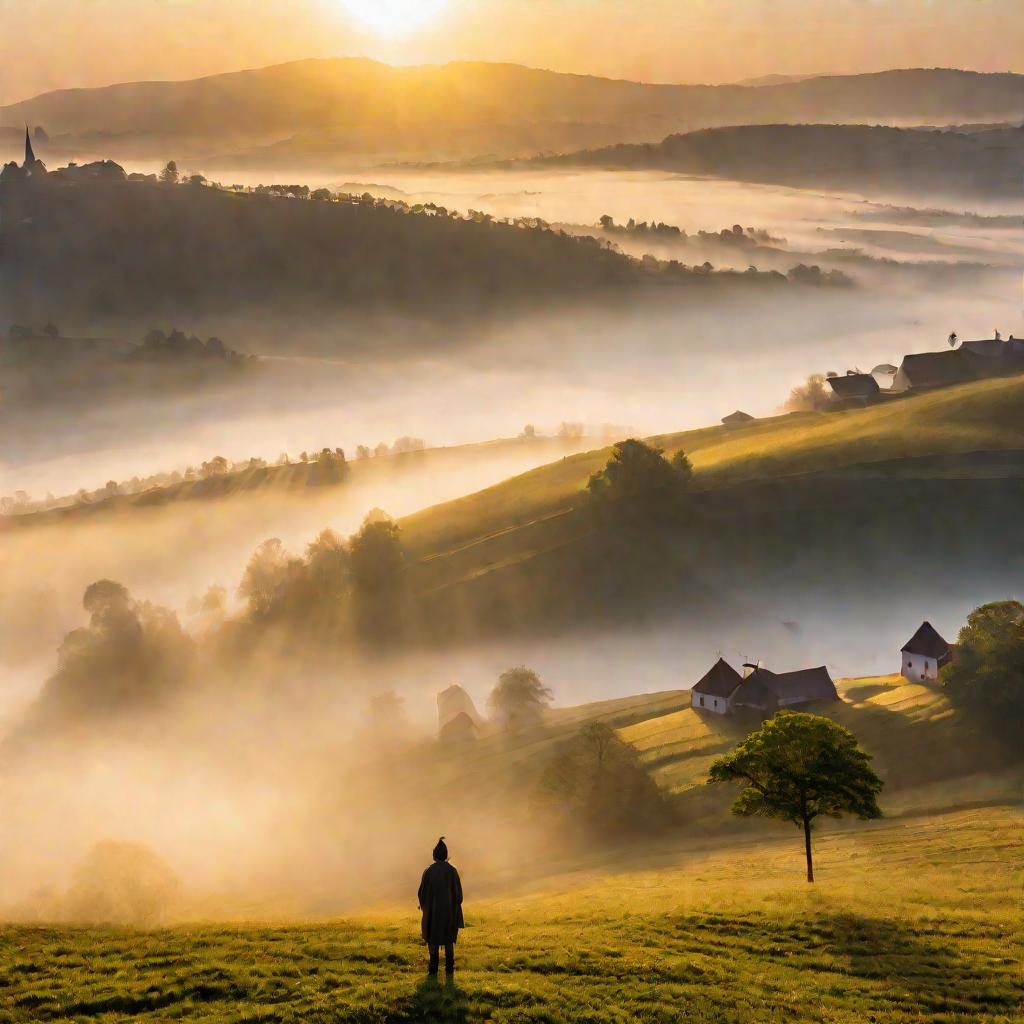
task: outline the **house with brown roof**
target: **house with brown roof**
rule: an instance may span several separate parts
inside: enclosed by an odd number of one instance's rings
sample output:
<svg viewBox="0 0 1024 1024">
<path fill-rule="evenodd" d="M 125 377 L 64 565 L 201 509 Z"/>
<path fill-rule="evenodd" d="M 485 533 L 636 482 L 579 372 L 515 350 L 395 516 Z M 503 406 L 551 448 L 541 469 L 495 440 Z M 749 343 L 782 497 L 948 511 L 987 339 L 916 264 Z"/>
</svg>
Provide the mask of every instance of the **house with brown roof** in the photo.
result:
<svg viewBox="0 0 1024 1024">
<path fill-rule="evenodd" d="M 697 710 L 720 714 L 727 714 L 739 709 L 755 710 L 769 716 L 781 708 L 839 699 L 834 683 L 825 667 L 814 668 L 785 673 L 776 673 L 760 666 L 746 665 L 746 675 L 741 675 L 720 657 L 717 662 L 691 690 L 691 707 Z"/>
<path fill-rule="evenodd" d="M 723 659 L 719 658 L 715 664 L 691 689 L 691 707 L 719 714 L 727 714 L 730 710 L 730 699 L 742 683 L 742 676 Z"/>
<path fill-rule="evenodd" d="M 832 678 L 825 666 L 783 673 L 776 673 L 760 666 L 744 666 L 751 670 L 729 701 L 732 708 L 754 710 L 769 716 L 780 709 L 800 706 L 817 702 L 839 700 L 839 696 Z"/>
<path fill-rule="evenodd" d="M 941 636 L 928 621 L 925 621 L 901 650 L 902 659 L 901 674 L 910 681 L 923 681 L 936 679 L 940 669 L 953 658 L 953 649 Z"/>
<path fill-rule="evenodd" d="M 843 375 L 830 376 L 826 378 L 836 398 L 850 404 L 869 404 L 878 400 L 881 390 L 877 380 L 872 374 L 849 371 Z"/>
<path fill-rule="evenodd" d="M 741 410 L 736 411 L 722 418 L 721 422 L 728 428 L 735 428 L 743 426 L 754 421 L 755 417 Z"/>
<path fill-rule="evenodd" d="M 893 391 L 901 391 L 912 389 L 942 387 L 972 381 L 985 374 L 979 372 L 975 359 L 961 349 L 957 350 L 911 354 L 904 357 L 893 381 Z"/>
</svg>

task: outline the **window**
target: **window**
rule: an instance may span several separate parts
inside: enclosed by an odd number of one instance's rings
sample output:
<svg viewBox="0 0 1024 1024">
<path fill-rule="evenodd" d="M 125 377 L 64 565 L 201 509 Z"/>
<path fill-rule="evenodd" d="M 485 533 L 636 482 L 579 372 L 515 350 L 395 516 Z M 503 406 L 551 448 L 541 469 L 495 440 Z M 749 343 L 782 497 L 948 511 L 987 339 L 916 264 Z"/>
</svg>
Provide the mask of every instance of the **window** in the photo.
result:
<svg viewBox="0 0 1024 1024">
<path fill-rule="evenodd" d="M 699 705 L 702 707 L 706 706 L 705 705 L 705 700 L 703 696 L 701 696 L 699 700 Z"/>
</svg>

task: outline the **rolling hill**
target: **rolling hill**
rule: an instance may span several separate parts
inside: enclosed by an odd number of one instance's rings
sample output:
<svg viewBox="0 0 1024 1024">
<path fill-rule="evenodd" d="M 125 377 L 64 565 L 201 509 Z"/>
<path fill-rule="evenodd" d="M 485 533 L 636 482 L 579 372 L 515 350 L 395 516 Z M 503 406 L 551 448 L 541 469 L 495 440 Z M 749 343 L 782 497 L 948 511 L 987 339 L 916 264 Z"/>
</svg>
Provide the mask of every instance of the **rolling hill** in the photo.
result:
<svg viewBox="0 0 1024 1024">
<path fill-rule="evenodd" d="M 936 124 L 1016 120 L 1024 106 L 1024 76 L 939 69 L 900 70 L 866 75 L 821 77 L 754 86 L 657 85 L 543 71 L 509 64 L 455 63 L 439 66 L 393 67 L 357 57 L 304 61 L 180 82 L 145 82 L 51 92 L 0 109 L 0 126 L 42 125 L 53 140 L 39 154 L 105 149 L 104 155 L 203 158 L 207 166 L 240 165 L 294 167 L 343 163 L 358 155 L 450 158 L 492 154 L 510 156 L 658 139 L 669 133 L 727 125 L 793 122 Z"/>
<path fill-rule="evenodd" d="M 693 621 L 737 613 L 737 601 L 755 618 L 760 601 L 785 595 L 809 610 L 819 601 L 868 600 L 880 577 L 900 578 L 902 597 L 923 599 L 940 585 L 968 600 L 974 580 L 989 573 L 989 586 L 1009 586 L 1024 558 L 1021 538 L 1004 528 L 1024 494 L 1024 381 L 1020 377 L 979 382 L 855 411 L 790 415 L 754 422 L 739 430 L 714 427 L 653 439 L 669 452 L 684 449 L 695 467 L 693 504 L 668 535 L 639 537 L 600 525 L 576 506 L 586 481 L 608 458 L 607 450 L 575 455 L 457 501 L 423 511 L 402 521 L 413 588 L 421 596 L 435 639 L 525 629 L 581 629 L 603 619 L 689 609 Z"/>
<path fill-rule="evenodd" d="M 658 144 L 619 145 L 547 160 L 550 164 L 697 174 L 759 183 L 838 190 L 867 195 L 970 197 L 977 199 L 1018 198 L 1024 166 L 1024 128 L 1010 127 L 974 132 L 912 129 L 863 125 L 776 124 L 718 128 L 669 136 Z"/>
<path fill-rule="evenodd" d="M 63 320 L 147 329 L 157 319 L 195 322 L 198 315 L 247 317 L 276 323 L 282 339 L 315 332 L 336 313 L 344 313 L 343 331 L 365 315 L 403 321 L 401 335 L 416 345 L 414 325 L 441 321 L 450 340 L 453 323 L 485 313 L 622 293 L 655 276 L 637 261 L 603 247 L 595 240 L 453 215 L 438 209 L 413 209 L 367 198 L 323 201 L 234 192 L 200 186 L 162 187 L 155 182 L 124 181 L 64 186 L 46 181 L 11 199 L 0 232 L 0 296 L 10 316 L 30 324 L 59 309 Z M 363 345 L 378 348 L 380 336 L 371 336 Z"/>
</svg>

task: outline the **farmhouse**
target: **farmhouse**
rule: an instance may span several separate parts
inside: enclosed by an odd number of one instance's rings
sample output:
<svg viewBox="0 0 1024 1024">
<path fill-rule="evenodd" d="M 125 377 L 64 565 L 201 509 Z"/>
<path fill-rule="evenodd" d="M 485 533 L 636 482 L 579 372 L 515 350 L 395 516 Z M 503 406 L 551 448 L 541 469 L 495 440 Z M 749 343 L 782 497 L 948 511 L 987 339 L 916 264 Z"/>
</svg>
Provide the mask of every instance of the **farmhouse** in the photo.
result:
<svg viewBox="0 0 1024 1024">
<path fill-rule="evenodd" d="M 947 643 L 928 621 L 926 620 L 902 649 L 902 661 L 901 674 L 910 681 L 923 681 L 937 678 L 939 670 L 952 659 L 953 653 L 951 646 Z"/>
<path fill-rule="evenodd" d="M 751 669 L 731 699 L 732 707 L 756 710 L 768 716 L 780 709 L 821 701 L 838 701 L 839 697 L 834 682 L 825 666 L 784 673 L 776 673 L 759 666 L 744 666 Z"/>
<path fill-rule="evenodd" d="M 827 380 L 836 398 L 846 401 L 852 404 L 867 404 L 878 400 L 881 390 L 877 381 L 872 374 L 849 371 L 845 374 L 840 376 L 829 376 Z"/>
<path fill-rule="evenodd" d="M 691 708 L 718 714 L 727 714 L 739 709 L 755 710 L 769 716 L 779 709 L 818 701 L 839 699 L 834 683 L 825 667 L 814 668 L 785 673 L 775 673 L 760 666 L 746 665 L 747 672 L 743 677 L 721 658 L 691 690 Z"/>
<path fill-rule="evenodd" d="M 913 354 L 905 356 L 893 382 L 893 390 L 900 391 L 912 388 L 928 388 L 939 387 L 962 383 L 976 379 L 979 375 L 974 362 L 967 353 L 962 350 Z"/>
<path fill-rule="evenodd" d="M 715 664 L 691 690 L 691 706 L 697 708 L 725 715 L 730 709 L 730 699 L 743 681 L 739 673 L 720 657 Z"/>
<path fill-rule="evenodd" d="M 727 427 L 732 428 L 740 427 L 754 421 L 756 418 L 741 410 L 736 411 L 722 418 L 721 422 Z"/>
</svg>

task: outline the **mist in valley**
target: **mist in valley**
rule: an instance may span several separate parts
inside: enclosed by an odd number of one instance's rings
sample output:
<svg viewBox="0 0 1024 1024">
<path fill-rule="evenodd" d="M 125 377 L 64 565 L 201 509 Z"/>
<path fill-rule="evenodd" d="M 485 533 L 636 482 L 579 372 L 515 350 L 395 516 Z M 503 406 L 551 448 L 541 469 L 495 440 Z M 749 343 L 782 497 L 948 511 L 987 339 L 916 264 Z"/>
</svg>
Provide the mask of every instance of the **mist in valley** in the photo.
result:
<svg viewBox="0 0 1024 1024">
<path fill-rule="evenodd" d="M 257 372 L 225 389 L 113 395 L 33 422 L 31 409 L 0 444 L 0 493 L 62 494 L 223 457 L 231 461 L 342 446 L 354 470 L 339 487 L 290 493 L 260 492 L 0 527 L 0 661 L 4 767 L 0 791 L 0 905 L 19 918 L 64 916 L 76 871 L 96 843 L 112 839 L 140 844 L 164 860 L 181 884 L 172 915 L 177 919 L 327 914 L 410 896 L 421 864 L 440 831 L 459 835 L 459 864 L 484 887 L 513 887 L 542 854 L 556 861 L 561 848 L 533 797 L 534 765 L 498 778 L 485 757 L 437 743 L 436 693 L 458 682 L 482 712 L 499 673 L 515 665 L 530 665 L 554 692 L 555 708 L 691 686 L 719 656 L 785 670 L 825 664 L 835 677 L 889 673 L 897 668 L 899 647 L 926 617 L 950 639 L 976 604 L 1015 593 L 1014 567 L 962 577 L 954 588 L 886 578 L 869 589 L 787 590 L 737 576 L 712 581 L 729 602 L 704 615 L 670 609 L 616 625 L 582 622 L 567 636 L 524 635 L 433 650 L 348 651 L 333 661 L 313 659 L 296 638 L 233 663 L 210 638 L 245 612 L 238 587 L 254 550 L 272 537 L 297 556 L 326 528 L 350 537 L 375 507 L 399 518 L 628 433 L 641 436 L 712 424 L 738 407 L 757 417 L 774 413 L 808 374 L 899 362 L 902 354 L 940 349 L 952 329 L 965 338 L 1022 333 L 1020 279 L 1024 229 L 1004 221 L 922 226 L 913 212 L 860 198 L 646 173 L 458 172 L 391 167 L 374 169 L 367 191 L 398 190 L 405 200 L 542 220 L 575 233 L 597 232 L 599 217 L 673 224 L 697 239 L 685 247 L 615 239 L 623 251 L 744 272 L 747 258 L 695 237 L 741 224 L 782 239 L 775 254 L 754 254 L 759 268 L 784 270 L 801 261 L 844 270 L 851 288 L 786 285 L 755 291 L 688 291 L 610 308 L 598 302 L 484 318 L 440 334 L 432 327 L 422 348 L 395 322 L 360 327 L 357 351 L 350 347 L 354 326 L 298 317 L 286 331 L 246 311 L 177 324 L 262 358 Z M 150 623 L 189 665 L 181 692 L 122 713 L 89 706 L 56 714 L 47 695 L 84 642 L 108 635 L 82 606 L 87 587 L 106 578 L 128 588 L 131 615 Z M 467 444 L 461 453 L 353 461 L 355 448 L 405 436 L 424 438 L 430 448 Z M 563 423 L 583 425 L 572 438 L 476 447 L 473 443 L 517 437 L 528 423 L 553 436 Z M 144 325 L 112 322 L 68 327 L 138 337 Z M 372 861 L 358 887 L 346 880 L 352 860 Z M 372 712 L 372 698 L 395 693 L 384 721 Z M 114 641 L 102 654 L 125 671 Z M 363 184 L 356 169 L 332 185 Z"/>
</svg>

